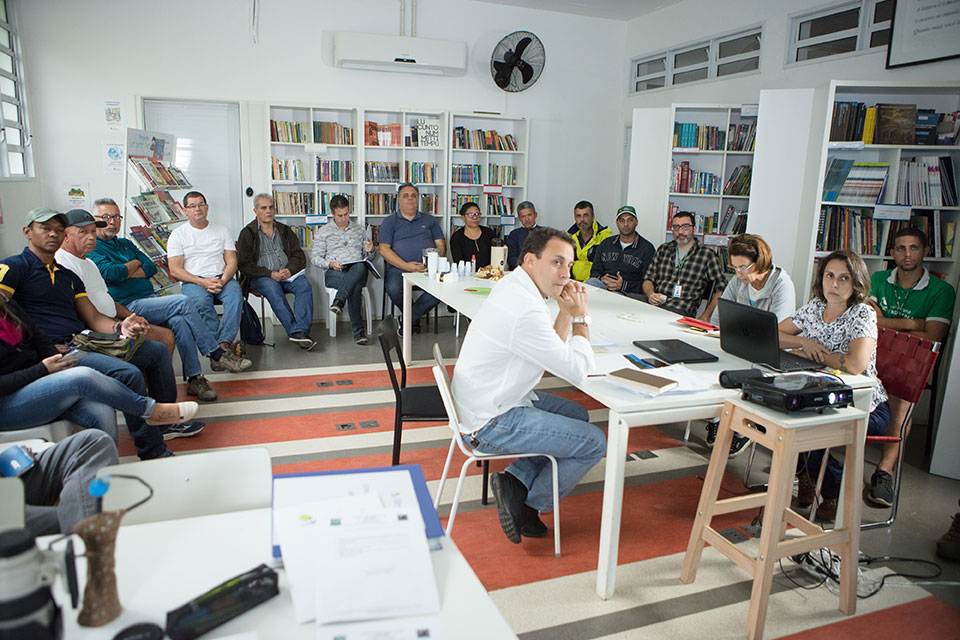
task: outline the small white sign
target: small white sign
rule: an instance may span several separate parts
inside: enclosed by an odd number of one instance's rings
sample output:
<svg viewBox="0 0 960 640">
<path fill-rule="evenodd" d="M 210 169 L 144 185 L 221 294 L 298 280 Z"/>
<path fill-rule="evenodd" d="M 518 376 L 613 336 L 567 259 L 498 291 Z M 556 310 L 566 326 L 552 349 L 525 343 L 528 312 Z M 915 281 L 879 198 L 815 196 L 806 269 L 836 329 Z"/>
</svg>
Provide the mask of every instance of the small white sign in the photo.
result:
<svg viewBox="0 0 960 640">
<path fill-rule="evenodd" d="M 79 183 L 67 183 L 64 190 L 64 200 L 65 204 L 64 211 L 78 208 L 90 211 L 90 199 L 89 195 L 90 189 L 89 182 L 83 182 Z"/>
<path fill-rule="evenodd" d="M 122 110 L 120 100 L 105 100 L 104 105 L 105 130 L 110 131 L 121 131 L 122 127 Z"/>
<path fill-rule="evenodd" d="M 901 205 L 879 204 L 874 207 L 874 219 L 893 220 L 910 220 L 912 209 L 910 205 Z"/>
<path fill-rule="evenodd" d="M 124 160 L 124 143 L 104 143 L 104 173 L 122 173 Z"/>
<path fill-rule="evenodd" d="M 485 184 L 483 188 L 484 194 L 490 194 L 494 195 L 503 193 L 503 186 L 499 185 Z"/>
</svg>

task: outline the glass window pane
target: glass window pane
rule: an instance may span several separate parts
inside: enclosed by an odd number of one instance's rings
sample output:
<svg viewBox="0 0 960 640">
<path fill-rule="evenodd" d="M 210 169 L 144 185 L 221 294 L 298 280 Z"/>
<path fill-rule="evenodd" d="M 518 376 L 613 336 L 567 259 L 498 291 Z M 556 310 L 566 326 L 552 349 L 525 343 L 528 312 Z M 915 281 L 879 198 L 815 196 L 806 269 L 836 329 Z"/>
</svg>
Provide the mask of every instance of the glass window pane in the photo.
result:
<svg viewBox="0 0 960 640">
<path fill-rule="evenodd" d="M 21 133 L 19 129 L 13 127 L 5 127 L 6 143 L 9 145 L 21 145 Z"/>
<path fill-rule="evenodd" d="M 750 59 L 741 60 L 720 64 L 717 68 L 717 75 L 722 76 L 756 70 L 758 70 L 759 58 L 748 58 Z"/>
<path fill-rule="evenodd" d="M 859 8 L 854 8 L 849 10 L 812 19 L 800 23 L 799 29 L 798 40 L 806 39 L 855 28 L 859 27 Z"/>
<path fill-rule="evenodd" d="M 6 102 L 2 102 L 2 114 L 4 119 L 11 120 L 16 122 L 20 122 L 19 117 L 19 110 L 18 106 L 12 103 Z"/>
<path fill-rule="evenodd" d="M 885 46 L 889 43 L 890 29 L 883 29 L 871 33 L 869 46 L 872 48 L 875 47 Z"/>
<path fill-rule="evenodd" d="M 876 23 L 888 21 L 892 19 L 893 7 L 894 3 L 893 0 L 883 0 L 875 5 L 874 11 L 873 22 Z"/>
<path fill-rule="evenodd" d="M 760 50 L 760 34 L 756 33 L 719 43 L 719 58 L 723 58 L 752 51 Z"/>
<path fill-rule="evenodd" d="M 852 36 L 844 39 L 798 48 L 797 53 L 796 61 L 801 61 L 810 60 L 833 55 L 855 51 L 856 47 L 856 36 Z"/>
<path fill-rule="evenodd" d="M 638 82 L 636 83 L 635 88 L 636 91 L 643 91 L 651 89 L 660 88 L 664 87 L 665 83 L 665 77 L 657 77 Z"/>
<path fill-rule="evenodd" d="M 678 73 L 673 75 L 673 84 L 678 84 L 700 80 L 706 79 L 708 75 L 708 70 L 704 68 Z"/>
<path fill-rule="evenodd" d="M 12 152 L 8 152 L 8 160 L 11 175 L 25 175 L 23 154 L 19 152 L 10 151 Z"/>
<path fill-rule="evenodd" d="M 0 53 L 0 68 L 8 72 L 13 73 L 13 61 L 11 56 L 5 53 Z"/>
<path fill-rule="evenodd" d="M 5 22 L 9 22 L 6 9 L 6 0 L 0 0 L 0 20 L 3 20 Z"/>
<path fill-rule="evenodd" d="M 636 76 L 641 77 L 655 73 L 665 71 L 665 58 L 660 58 L 637 64 L 637 69 Z"/>
<path fill-rule="evenodd" d="M 4 94 L 11 97 L 17 97 L 16 87 L 16 83 L 12 80 L 4 76 L 0 76 L 0 93 Z"/>
<path fill-rule="evenodd" d="M 10 33 L 6 29 L 0 28 L 0 45 L 10 48 L 11 44 Z"/>
<path fill-rule="evenodd" d="M 675 55 L 674 68 L 680 68 L 696 64 L 706 63 L 708 60 L 708 50 L 707 46 L 702 48 L 696 49 L 680 53 Z"/>
</svg>

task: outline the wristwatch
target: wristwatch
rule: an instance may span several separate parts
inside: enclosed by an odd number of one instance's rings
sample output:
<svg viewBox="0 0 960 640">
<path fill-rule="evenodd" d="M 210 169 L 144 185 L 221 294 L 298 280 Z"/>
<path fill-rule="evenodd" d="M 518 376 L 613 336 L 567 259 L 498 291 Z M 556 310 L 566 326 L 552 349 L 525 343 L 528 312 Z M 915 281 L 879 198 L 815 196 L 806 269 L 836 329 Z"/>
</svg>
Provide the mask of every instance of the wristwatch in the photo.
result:
<svg viewBox="0 0 960 640">
<path fill-rule="evenodd" d="M 588 315 L 577 316 L 572 318 L 572 324 L 583 324 L 589 327 L 592 323 L 592 317 Z"/>
</svg>

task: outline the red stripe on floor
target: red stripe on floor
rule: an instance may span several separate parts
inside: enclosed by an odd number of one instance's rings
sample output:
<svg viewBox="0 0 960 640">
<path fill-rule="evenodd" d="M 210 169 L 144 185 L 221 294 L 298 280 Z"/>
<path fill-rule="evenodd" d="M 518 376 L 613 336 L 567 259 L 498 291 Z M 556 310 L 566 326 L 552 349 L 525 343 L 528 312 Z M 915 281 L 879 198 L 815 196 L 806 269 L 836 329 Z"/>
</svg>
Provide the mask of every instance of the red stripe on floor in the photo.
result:
<svg viewBox="0 0 960 640">
<path fill-rule="evenodd" d="M 912 602 L 894 606 L 878 611 L 844 619 L 840 621 L 813 629 L 782 637 L 781 640 L 835 640 L 856 639 L 872 637 L 907 638 L 914 640 L 946 640 L 960 637 L 960 612 L 938 598 L 931 596 Z"/>
</svg>

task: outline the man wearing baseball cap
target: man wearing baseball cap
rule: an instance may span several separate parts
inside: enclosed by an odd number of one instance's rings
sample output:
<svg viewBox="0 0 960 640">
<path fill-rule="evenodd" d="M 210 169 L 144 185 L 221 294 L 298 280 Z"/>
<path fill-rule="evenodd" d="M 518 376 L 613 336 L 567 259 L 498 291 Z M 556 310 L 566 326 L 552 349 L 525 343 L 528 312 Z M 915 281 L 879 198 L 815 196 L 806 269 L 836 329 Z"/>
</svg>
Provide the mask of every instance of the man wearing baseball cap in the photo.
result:
<svg viewBox="0 0 960 640">
<path fill-rule="evenodd" d="M 636 232 L 638 221 L 635 208 L 629 205 L 618 208 L 616 222 L 619 233 L 602 241 L 595 252 L 589 280 L 585 283 L 644 300 L 642 289 L 644 275 L 655 253 L 655 249 L 652 244 Z"/>
</svg>

